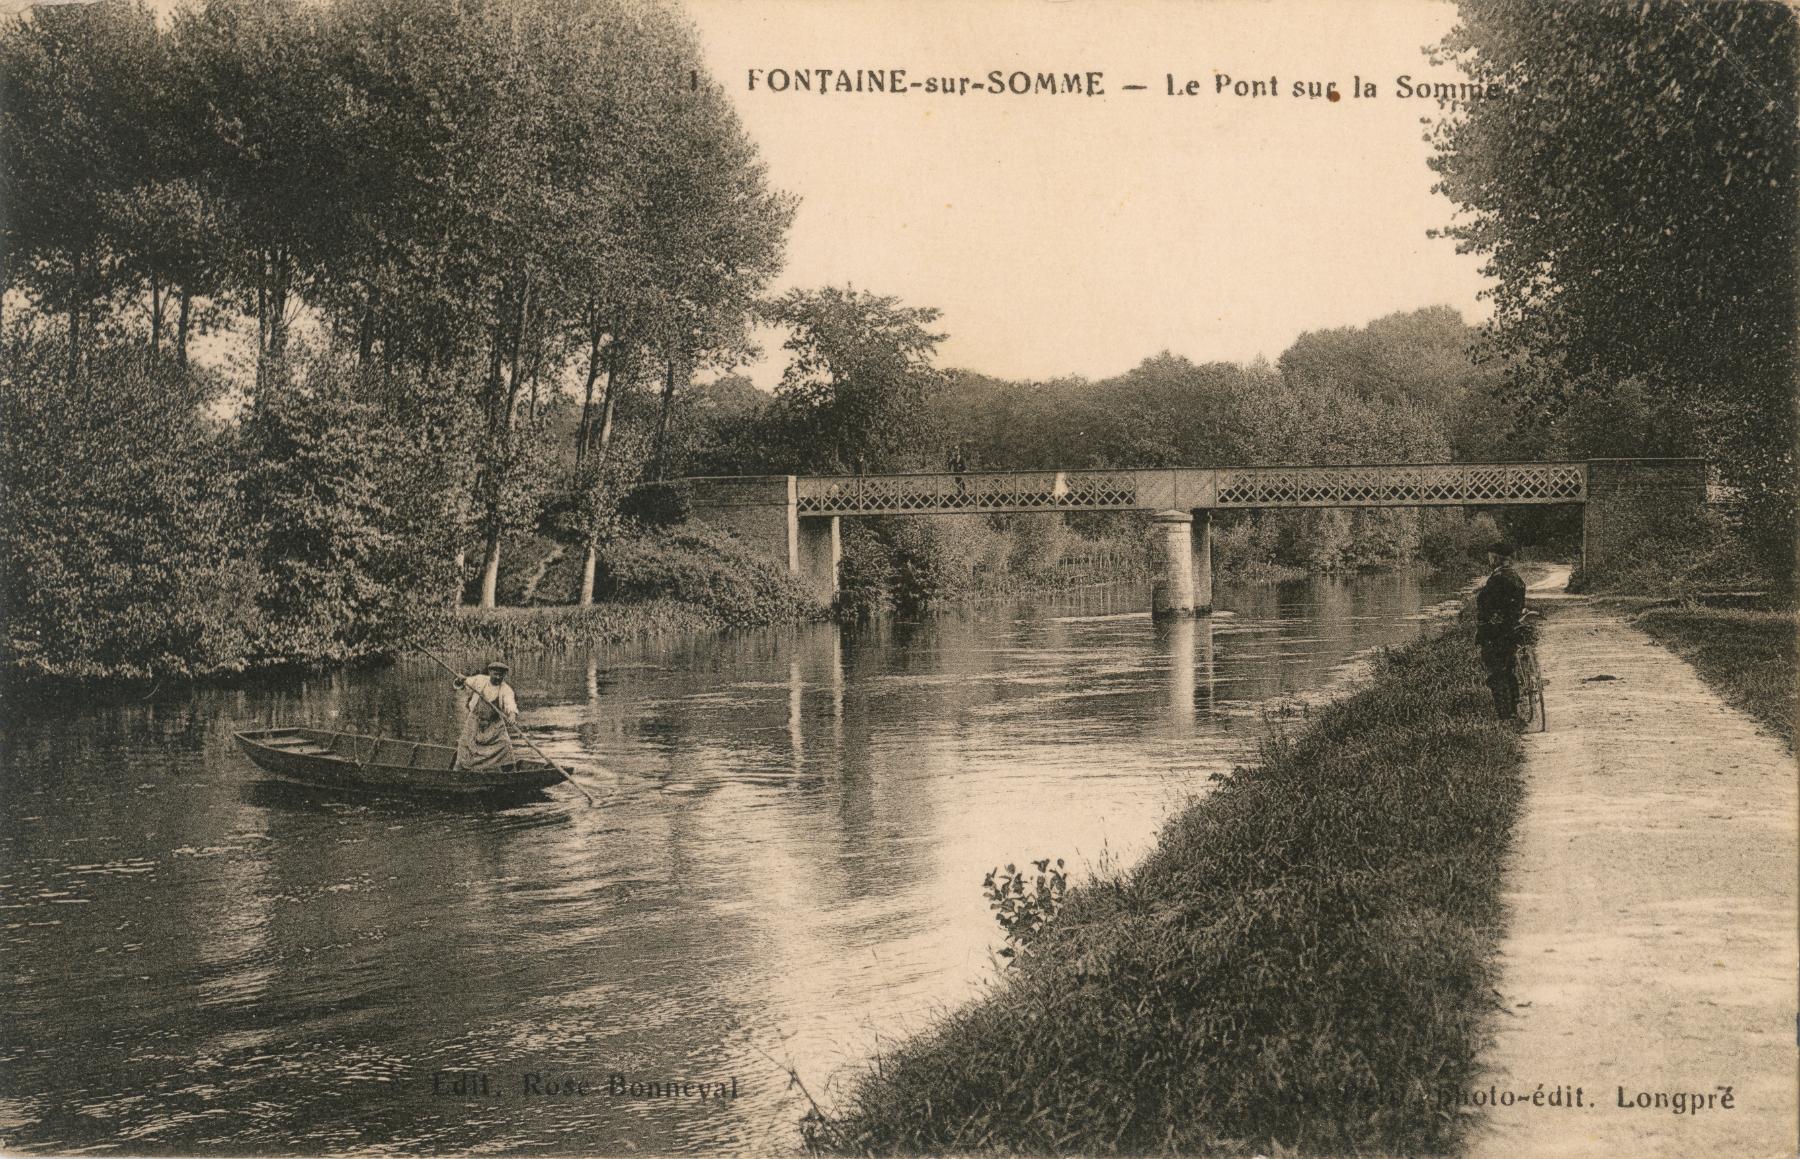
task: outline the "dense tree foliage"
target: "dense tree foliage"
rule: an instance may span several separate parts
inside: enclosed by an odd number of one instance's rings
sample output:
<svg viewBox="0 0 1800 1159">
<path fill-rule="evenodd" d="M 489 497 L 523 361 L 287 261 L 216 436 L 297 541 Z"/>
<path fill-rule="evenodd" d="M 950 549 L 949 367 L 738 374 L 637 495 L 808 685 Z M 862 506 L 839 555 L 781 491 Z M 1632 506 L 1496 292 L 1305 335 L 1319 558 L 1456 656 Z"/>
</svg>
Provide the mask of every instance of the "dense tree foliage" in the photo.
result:
<svg viewBox="0 0 1800 1159">
<path fill-rule="evenodd" d="M 117 368 L 149 358 L 134 374 L 170 386 L 173 414 L 215 423 L 223 457 L 205 475 L 220 501 L 238 511 L 233 549 L 262 576 L 250 645 L 226 652 L 249 661 L 337 658 L 377 645 L 378 628 L 462 589 L 454 569 L 473 548 L 478 598 L 493 604 L 504 539 L 550 512 L 590 549 L 615 522 L 617 492 L 673 455 L 685 391 L 696 371 L 734 364 L 748 350 L 753 306 L 778 268 L 793 200 L 775 191 L 720 89 L 705 76 L 693 30 L 658 0 L 198 0 L 162 18 L 127 0 L 28 9 L 0 30 L 0 191 L 5 290 L 32 391 L 94 404 L 118 420 L 121 447 L 161 436 Z M 191 340 L 212 330 L 254 370 L 230 391 L 188 367 Z M 652 433 L 614 448 L 614 415 L 655 389 Z M 119 672 L 138 671 L 143 647 L 109 651 Z M 107 506 L 110 491 L 65 492 L 65 503 Z M 60 343 L 55 382 L 46 379 L 45 350 Z"/>
<path fill-rule="evenodd" d="M 1485 351 L 1505 366 L 1510 398 L 1520 415 L 1584 453 L 1672 451 L 1709 455 L 1746 498 L 1745 531 L 1772 570 L 1791 568 L 1795 504 L 1796 135 L 1800 40 L 1793 9 L 1780 3 L 1695 4 L 1674 0 L 1459 0 L 1460 22 L 1438 51 L 1478 83 L 1496 85 L 1505 95 L 1456 108 L 1434 131 L 1439 188 L 1464 211 L 1448 232 L 1466 250 L 1486 255 L 1495 310 L 1483 335 Z M 1635 429 L 1628 439 L 1612 417 Z"/>
<path fill-rule="evenodd" d="M 203 674 L 240 667 L 252 653 L 260 625 L 261 572 L 246 550 L 234 494 L 218 482 L 231 476 L 231 433 L 206 415 L 218 385 L 137 350 L 100 349 L 86 371 L 104 380 L 105 389 L 75 393 L 64 388 L 66 342 L 34 340 L 14 329 L 0 373 L 0 540 L 0 605 L 6 610 L 5 649 L 14 668 L 32 675 L 78 678 Z"/>
<path fill-rule="evenodd" d="M 337 659 L 355 655 L 403 622 L 418 599 L 442 605 L 460 588 L 452 560 L 457 514 L 438 478 L 455 460 L 446 461 L 425 428 L 410 423 L 341 360 L 318 355 L 301 361 L 287 389 L 264 396 L 241 423 L 236 479 L 244 541 L 256 545 L 263 577 L 261 649 L 279 656 Z"/>
<path fill-rule="evenodd" d="M 1276 363 L 1198 363 L 1164 352 L 1113 378 L 1092 382 L 1075 378 L 1017 384 L 960 373 L 946 405 L 946 427 L 960 431 L 971 459 L 996 468 L 1414 461 L 1511 457 L 1490 411 L 1497 370 L 1472 364 L 1468 351 L 1475 335 L 1453 309 L 1436 307 L 1376 319 L 1367 326 L 1302 333 Z"/>
<path fill-rule="evenodd" d="M 0 205 L 5 205 L 3 260 L 7 288 L 25 289 L 43 311 L 67 317 L 68 374 L 77 375 L 82 350 L 105 317 L 104 303 L 133 280 L 135 262 L 115 244 L 119 230 L 114 214 L 132 194 L 160 177 L 152 117 L 166 105 L 158 88 L 165 69 L 164 43 L 149 12 L 120 5 L 74 6 L 47 19 L 21 19 L 0 44 Z"/>
<path fill-rule="evenodd" d="M 790 332 L 785 347 L 792 357 L 777 388 L 772 427 L 794 469 L 823 473 L 895 469 L 916 464 L 919 450 L 935 443 L 933 427 L 945 378 L 931 361 L 944 335 L 929 329 L 939 316 L 935 309 L 902 306 L 896 299 L 847 288 L 830 287 L 816 292 L 793 290 L 778 299 L 766 310 L 770 320 Z"/>
</svg>

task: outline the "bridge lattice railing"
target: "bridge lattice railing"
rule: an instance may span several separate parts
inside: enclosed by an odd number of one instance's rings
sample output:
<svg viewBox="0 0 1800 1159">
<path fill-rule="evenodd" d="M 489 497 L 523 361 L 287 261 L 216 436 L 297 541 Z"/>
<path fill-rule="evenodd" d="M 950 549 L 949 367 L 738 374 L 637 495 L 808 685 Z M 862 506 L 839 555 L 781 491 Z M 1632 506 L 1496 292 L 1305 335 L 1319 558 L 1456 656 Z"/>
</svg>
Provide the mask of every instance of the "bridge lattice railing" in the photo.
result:
<svg viewBox="0 0 1800 1159">
<path fill-rule="evenodd" d="M 1229 508 L 1581 503 L 1587 496 L 1587 469 L 1584 463 L 1513 463 L 1509 464 L 1411 464 L 1372 466 L 1185 468 L 1028 472 L 939 472 L 893 475 L 803 477 L 796 480 L 797 509 L 801 515 L 857 515 L 1054 510 L 1151 510 L 1222 507 Z"/>
<path fill-rule="evenodd" d="M 1097 470 L 1056 472 L 984 472 L 822 477 L 802 477 L 795 482 L 797 503 L 800 514 L 881 514 L 1051 510 L 1131 510 L 1143 508 L 1160 494 L 1172 501 L 1172 486 L 1145 488 L 1143 477 L 1154 472 Z"/>
<path fill-rule="evenodd" d="M 1586 498 L 1586 467 L 1580 463 L 1519 463 L 1511 464 L 1391 465 L 1382 466 L 1221 468 L 1217 472 L 1216 506 L 1234 507 L 1462 505 L 1578 502 Z"/>
</svg>

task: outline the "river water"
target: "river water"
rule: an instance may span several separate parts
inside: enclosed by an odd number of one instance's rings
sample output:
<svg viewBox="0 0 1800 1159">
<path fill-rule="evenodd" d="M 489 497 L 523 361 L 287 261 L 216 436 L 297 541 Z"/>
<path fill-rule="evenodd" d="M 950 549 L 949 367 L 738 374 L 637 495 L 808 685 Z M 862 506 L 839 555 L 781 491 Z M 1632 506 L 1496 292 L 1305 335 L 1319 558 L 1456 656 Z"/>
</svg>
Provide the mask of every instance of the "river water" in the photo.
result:
<svg viewBox="0 0 1800 1159">
<path fill-rule="evenodd" d="M 424 663 L 258 689 L 171 694 L 121 707 L 33 711 L 6 722 L 0 846 L 0 923 L 6 983 L 0 1050 L 0 1144 L 8 1149 L 202 1153 L 527 1150 L 594 1153 L 792 1149 L 807 1102 L 786 1068 L 827 1104 L 879 1047 L 995 982 L 1003 941 L 980 889 L 984 873 L 1004 862 L 1062 856 L 1078 879 L 1140 858 L 1169 813 L 1250 752 L 1268 725 L 1264 707 L 1328 698 L 1369 648 L 1408 639 L 1451 584 L 1394 575 L 1219 589 L 1220 617 L 1153 626 L 1140 588 L 991 603 L 856 631 L 827 625 L 650 646 L 510 657 L 526 725 L 553 756 L 579 767 L 595 808 L 568 788 L 502 811 L 350 797 L 273 782 L 233 749 L 231 730 L 271 717 L 452 740 L 458 710 L 445 677 Z M 633 1097 L 629 1083 L 693 1083 L 684 1095 Z"/>
</svg>

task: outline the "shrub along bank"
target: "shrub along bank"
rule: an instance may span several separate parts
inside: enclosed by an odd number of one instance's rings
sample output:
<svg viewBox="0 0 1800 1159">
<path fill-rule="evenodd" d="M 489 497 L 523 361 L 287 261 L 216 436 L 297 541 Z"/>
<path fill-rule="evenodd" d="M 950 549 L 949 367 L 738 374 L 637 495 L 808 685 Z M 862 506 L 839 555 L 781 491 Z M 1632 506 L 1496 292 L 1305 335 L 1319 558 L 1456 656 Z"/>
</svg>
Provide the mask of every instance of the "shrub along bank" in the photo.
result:
<svg viewBox="0 0 1800 1159">
<path fill-rule="evenodd" d="M 977 595 L 1036 591 L 1142 575 L 1146 558 L 1142 521 L 1129 515 L 1093 518 L 1074 526 L 1061 512 L 971 515 L 925 515 L 846 520 L 843 525 L 839 609 L 848 616 L 868 616 L 895 610 L 912 611 L 948 600 Z"/>
<path fill-rule="evenodd" d="M 1677 508 L 1665 511 L 1625 512 L 1612 518 L 1627 521 L 1615 529 L 1603 563 L 1577 568 L 1568 586 L 1570 591 L 1599 595 L 1641 595 L 1690 599 L 1709 591 L 1780 590 L 1786 581 L 1761 563 L 1729 513 L 1712 507 L 1698 510 Z"/>
<path fill-rule="evenodd" d="M 1214 789 L 1171 820 L 1153 852 L 1132 872 L 1072 890 L 1054 923 L 997 991 L 886 1056 L 860 1077 L 836 1117 L 807 1125 L 814 1146 L 836 1152 L 1198 1152 L 1290 1148 L 1314 1154 L 1445 1152 L 1463 1129 L 1456 1096 L 1471 1083 L 1492 1007 L 1502 862 L 1522 797 L 1519 742 L 1493 716 L 1464 621 L 1382 656 L 1369 686 L 1326 709 L 1304 733 L 1267 742 L 1259 764 L 1218 777 Z"/>
<path fill-rule="evenodd" d="M 463 608 L 435 626 L 440 639 L 461 644 L 505 648 L 564 647 L 617 642 L 655 633 L 750 628 L 822 618 L 826 610 L 792 578 L 747 553 L 728 536 L 690 525 L 664 530 L 648 530 L 611 541 L 602 553 L 596 605 L 483 609 Z M 538 587 L 558 589 L 573 578 L 561 571 L 546 575 Z"/>
<path fill-rule="evenodd" d="M 1141 520 L 1115 516 L 1073 527 L 1061 513 L 976 516 L 913 516 L 843 521 L 839 606 L 844 615 L 857 616 L 918 607 L 967 596 L 1054 589 L 1144 575 L 1146 557 Z M 816 612 L 806 593 L 749 554 L 729 536 L 690 522 L 658 527 L 645 520 L 601 546 L 596 595 L 601 602 L 635 602 L 662 595 L 720 612 L 728 626 L 746 627 L 805 618 Z M 574 603 L 581 553 L 542 535 L 509 540 L 499 580 L 500 602 L 545 608 Z M 530 618 L 546 623 L 555 618 L 545 613 Z"/>
</svg>

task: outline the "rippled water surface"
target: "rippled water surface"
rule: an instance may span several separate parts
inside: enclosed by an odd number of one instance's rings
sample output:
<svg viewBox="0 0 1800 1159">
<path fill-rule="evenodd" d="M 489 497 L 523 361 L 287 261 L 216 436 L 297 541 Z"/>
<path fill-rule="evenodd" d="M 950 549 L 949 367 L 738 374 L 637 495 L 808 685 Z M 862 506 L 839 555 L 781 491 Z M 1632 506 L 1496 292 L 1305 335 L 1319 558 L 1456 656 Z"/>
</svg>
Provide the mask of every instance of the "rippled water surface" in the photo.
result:
<svg viewBox="0 0 1800 1159">
<path fill-rule="evenodd" d="M 995 864 L 1061 855 L 1082 875 L 1139 858 L 1170 811 L 1256 742 L 1267 701 L 1327 696 L 1360 651 L 1407 638 L 1447 588 L 1389 576 L 1219 590 L 1219 618 L 1153 626 L 1141 590 L 1105 590 L 987 605 L 855 632 L 827 626 L 596 653 L 510 656 L 526 724 L 550 753 L 580 768 L 597 808 L 566 787 L 503 811 L 350 797 L 273 782 L 233 749 L 230 731 L 264 718 L 329 720 L 411 738 L 454 739 L 457 707 L 444 677 L 424 663 L 273 688 L 174 695 L 103 709 L 36 710 L 7 722 L 0 841 L 0 923 L 6 983 L 0 1038 L 0 1137 L 10 1149 L 157 1152 L 777 1150 L 795 1146 L 805 1099 L 786 1079 L 791 1064 L 823 1102 L 876 1047 L 992 983 L 999 937 L 979 884 Z M 612 1074 L 627 1080 L 735 1085 L 735 1098 L 611 1096 Z M 488 1093 L 454 1093 L 455 1075 L 488 1075 Z M 548 1094 L 572 1079 L 586 1094 Z"/>
</svg>

